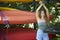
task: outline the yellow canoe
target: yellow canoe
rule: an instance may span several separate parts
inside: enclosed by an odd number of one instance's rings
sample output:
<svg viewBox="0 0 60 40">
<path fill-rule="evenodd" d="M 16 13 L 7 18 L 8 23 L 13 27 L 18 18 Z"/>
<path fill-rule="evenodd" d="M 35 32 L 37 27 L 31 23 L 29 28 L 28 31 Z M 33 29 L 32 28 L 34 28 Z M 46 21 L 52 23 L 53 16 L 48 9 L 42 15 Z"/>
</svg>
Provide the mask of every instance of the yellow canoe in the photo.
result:
<svg viewBox="0 0 60 40">
<path fill-rule="evenodd" d="M 0 10 L 17 10 L 13 8 L 4 7 L 0 7 Z"/>
<path fill-rule="evenodd" d="M 0 0 L 0 2 L 23 2 L 24 3 L 33 2 L 34 0 Z M 37 2 L 41 1 L 39 0 L 35 0 Z"/>
</svg>

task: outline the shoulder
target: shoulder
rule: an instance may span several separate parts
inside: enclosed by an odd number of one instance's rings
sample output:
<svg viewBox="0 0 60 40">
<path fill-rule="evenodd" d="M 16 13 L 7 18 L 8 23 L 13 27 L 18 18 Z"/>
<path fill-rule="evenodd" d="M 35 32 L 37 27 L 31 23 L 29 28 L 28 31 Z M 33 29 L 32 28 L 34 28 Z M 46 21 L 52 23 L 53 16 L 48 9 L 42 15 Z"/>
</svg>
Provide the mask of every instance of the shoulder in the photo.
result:
<svg viewBox="0 0 60 40">
<path fill-rule="evenodd" d="M 37 19 L 37 23 L 40 22 L 41 19 Z"/>
</svg>

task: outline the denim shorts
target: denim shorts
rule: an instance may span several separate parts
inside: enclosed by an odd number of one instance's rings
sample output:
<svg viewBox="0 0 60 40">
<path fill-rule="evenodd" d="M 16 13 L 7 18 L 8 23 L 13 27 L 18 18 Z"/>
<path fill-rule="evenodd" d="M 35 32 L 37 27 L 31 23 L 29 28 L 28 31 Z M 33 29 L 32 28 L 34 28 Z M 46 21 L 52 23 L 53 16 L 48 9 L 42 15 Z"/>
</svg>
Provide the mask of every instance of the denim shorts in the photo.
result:
<svg viewBox="0 0 60 40">
<path fill-rule="evenodd" d="M 39 29 L 37 31 L 36 39 L 39 40 L 49 40 L 48 33 L 44 33 L 43 30 Z"/>
</svg>

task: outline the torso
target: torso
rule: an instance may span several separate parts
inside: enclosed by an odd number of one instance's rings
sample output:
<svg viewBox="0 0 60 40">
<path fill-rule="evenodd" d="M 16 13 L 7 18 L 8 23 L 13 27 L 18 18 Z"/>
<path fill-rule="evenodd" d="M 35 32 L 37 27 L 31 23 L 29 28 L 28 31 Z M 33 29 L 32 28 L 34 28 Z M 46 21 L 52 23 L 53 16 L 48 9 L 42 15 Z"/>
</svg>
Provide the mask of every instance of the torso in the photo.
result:
<svg viewBox="0 0 60 40">
<path fill-rule="evenodd" d="M 48 27 L 47 26 L 45 19 L 36 20 L 38 21 L 38 29 L 40 29 L 44 30 Z"/>
</svg>

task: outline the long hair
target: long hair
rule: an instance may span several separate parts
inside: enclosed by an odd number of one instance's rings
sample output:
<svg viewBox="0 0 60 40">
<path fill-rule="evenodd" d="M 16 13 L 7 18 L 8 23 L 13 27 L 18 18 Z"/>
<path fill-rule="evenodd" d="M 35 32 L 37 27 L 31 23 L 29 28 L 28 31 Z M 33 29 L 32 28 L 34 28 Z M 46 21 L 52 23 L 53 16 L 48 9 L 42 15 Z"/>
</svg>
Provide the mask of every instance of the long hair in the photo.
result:
<svg viewBox="0 0 60 40">
<path fill-rule="evenodd" d="M 41 19 L 41 11 L 44 11 L 45 16 L 43 17 L 46 19 L 47 19 L 47 15 L 45 9 L 42 7 L 39 12 L 39 16 Z"/>
</svg>

